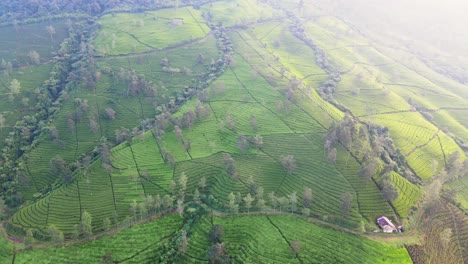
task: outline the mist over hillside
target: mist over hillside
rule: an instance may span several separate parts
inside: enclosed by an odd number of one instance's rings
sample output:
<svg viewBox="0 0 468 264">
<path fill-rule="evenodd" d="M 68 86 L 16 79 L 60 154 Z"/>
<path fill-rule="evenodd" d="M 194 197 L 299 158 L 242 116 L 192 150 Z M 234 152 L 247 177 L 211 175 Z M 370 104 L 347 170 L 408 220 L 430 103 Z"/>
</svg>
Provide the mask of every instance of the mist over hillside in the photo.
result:
<svg viewBox="0 0 468 264">
<path fill-rule="evenodd" d="M 407 1 L 403 0 L 390 1 L 378 0 L 374 1 L 362 0 L 343 0 L 331 1 L 314 0 L 311 1 L 331 15 L 335 15 L 342 18 L 379 41 L 392 45 L 399 45 L 421 55 L 428 56 L 437 64 L 442 64 L 446 69 L 441 69 L 441 65 L 433 65 L 461 82 L 468 82 L 468 32 L 466 28 L 468 21 L 466 14 L 468 3 L 462 0 L 452 0 L 442 1 L 432 0 L 428 1 L 422 0 Z"/>
</svg>

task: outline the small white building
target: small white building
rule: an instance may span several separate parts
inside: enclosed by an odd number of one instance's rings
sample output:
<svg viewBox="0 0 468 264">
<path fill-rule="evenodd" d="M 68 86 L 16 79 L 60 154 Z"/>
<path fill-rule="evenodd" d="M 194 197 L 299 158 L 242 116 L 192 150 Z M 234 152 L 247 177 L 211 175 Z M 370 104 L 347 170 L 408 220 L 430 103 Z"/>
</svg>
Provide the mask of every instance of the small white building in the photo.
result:
<svg viewBox="0 0 468 264">
<path fill-rule="evenodd" d="M 377 218 L 377 223 L 382 230 L 386 233 L 391 233 L 396 232 L 398 231 L 396 227 L 393 224 L 387 217 L 383 216 Z"/>
</svg>

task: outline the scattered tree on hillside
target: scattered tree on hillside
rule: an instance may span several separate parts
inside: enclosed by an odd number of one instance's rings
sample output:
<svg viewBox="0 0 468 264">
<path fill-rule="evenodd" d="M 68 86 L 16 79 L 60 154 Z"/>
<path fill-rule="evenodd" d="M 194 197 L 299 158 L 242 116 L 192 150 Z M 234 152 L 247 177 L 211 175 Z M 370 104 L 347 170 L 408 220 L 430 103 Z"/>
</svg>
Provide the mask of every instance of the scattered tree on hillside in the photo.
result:
<svg viewBox="0 0 468 264">
<path fill-rule="evenodd" d="M 297 193 L 295 192 L 291 193 L 293 194 L 288 195 L 289 202 L 290 206 L 291 212 L 295 212 L 297 209 L 297 200 L 298 202 Z"/>
<path fill-rule="evenodd" d="M 9 87 L 9 98 L 11 102 L 15 97 L 19 95 L 21 91 L 21 86 L 20 82 L 16 79 L 13 79 L 10 84 Z"/>
<path fill-rule="evenodd" d="M 328 154 L 328 161 L 333 162 L 331 163 L 335 163 L 336 162 L 337 152 L 336 148 L 334 148 L 330 150 Z"/>
<path fill-rule="evenodd" d="M 55 175 L 60 176 L 65 184 L 69 184 L 73 181 L 72 173 L 68 167 L 65 160 L 61 157 L 59 156 L 55 156 L 57 157 L 52 158 L 49 163 L 51 171 L 52 174 Z"/>
<path fill-rule="evenodd" d="M 52 225 L 48 227 L 47 232 L 50 237 L 52 242 L 56 244 L 60 244 L 63 243 L 64 239 L 64 234 L 54 225 Z"/>
<path fill-rule="evenodd" d="M 190 128 L 193 126 L 196 118 L 196 114 L 193 110 L 189 110 L 183 114 L 183 118 L 185 127 Z"/>
<path fill-rule="evenodd" d="M 105 117 L 111 120 L 114 120 L 116 115 L 116 111 L 111 108 L 107 108 L 103 111 L 105 112 Z"/>
<path fill-rule="evenodd" d="M 221 243 L 223 235 L 224 235 L 224 231 L 222 226 L 218 224 L 214 225 L 213 225 L 209 232 L 209 236 L 210 240 L 214 243 Z"/>
<path fill-rule="evenodd" d="M 305 187 L 304 189 L 303 202 L 303 206 L 306 208 L 310 208 L 311 206 L 312 196 L 312 192 L 311 188 Z"/>
<path fill-rule="evenodd" d="M 258 131 L 258 125 L 256 116 L 252 115 L 251 115 L 250 119 L 250 123 L 251 127 L 255 133 L 256 132 Z"/>
<path fill-rule="evenodd" d="M 229 205 L 228 206 L 231 212 L 231 213 L 235 213 L 237 212 L 239 207 L 237 203 L 236 202 L 236 198 L 233 192 L 231 192 L 228 196 L 229 201 Z"/>
<path fill-rule="evenodd" d="M 205 58 L 203 54 L 201 53 L 199 53 L 197 57 L 196 64 L 204 64 L 205 60 Z"/>
<path fill-rule="evenodd" d="M 385 200 L 392 202 L 393 201 L 398 197 L 398 193 L 395 187 L 391 184 L 390 180 L 386 178 L 382 182 L 382 194 Z"/>
<path fill-rule="evenodd" d="M 281 165 L 282 165 L 284 170 L 289 174 L 291 174 L 295 171 L 297 167 L 295 159 L 293 155 L 284 155 L 286 156 L 281 156 L 280 159 Z"/>
<path fill-rule="evenodd" d="M 6 213 L 7 207 L 3 198 L 4 197 L 0 197 L 0 220 L 3 220 L 7 214 Z"/>
<path fill-rule="evenodd" d="M 294 255 L 295 255 L 299 254 L 301 249 L 301 245 L 300 241 L 296 240 L 295 240 L 291 242 L 291 250 Z"/>
<path fill-rule="evenodd" d="M 243 152 L 244 152 L 249 148 L 249 144 L 250 144 L 246 136 L 242 135 L 239 135 L 237 138 L 237 147 Z"/>
<path fill-rule="evenodd" d="M 35 50 L 28 52 L 28 56 L 30 59 L 32 64 L 40 64 L 40 57 L 39 53 Z"/>
<path fill-rule="evenodd" d="M 178 199 L 177 202 L 177 210 L 176 208 L 177 213 L 181 216 L 179 217 L 183 217 L 184 208 L 183 206 L 183 202 L 185 202 L 181 199 Z"/>
<path fill-rule="evenodd" d="M 270 201 L 270 203 L 274 210 L 276 210 L 276 208 L 278 204 L 278 199 L 275 194 L 274 192 L 270 192 L 268 195 L 268 197 Z"/>
<path fill-rule="evenodd" d="M 138 206 L 138 203 L 135 201 L 137 200 L 133 200 L 130 204 L 130 206 L 129 210 L 131 215 L 134 221 L 135 220 L 137 219 Z"/>
<path fill-rule="evenodd" d="M 187 232 L 183 231 L 185 232 L 182 232 L 180 240 L 181 240 L 179 247 L 179 252 L 183 254 L 185 254 L 187 252 L 189 244 L 188 246 L 188 243 Z"/>
<path fill-rule="evenodd" d="M 102 255 L 101 262 L 99 263 L 104 264 L 111 264 L 115 263 L 112 256 L 112 252 L 108 251 L 103 257 Z"/>
<path fill-rule="evenodd" d="M 224 243 L 215 243 L 217 244 L 211 246 L 208 250 L 208 253 L 209 263 L 231 263 L 231 262 L 228 256 L 227 256 Z"/>
<path fill-rule="evenodd" d="M 163 154 L 164 158 L 165 164 L 167 164 L 171 166 L 173 168 L 175 168 L 175 159 L 172 153 L 168 152 L 169 151 L 164 151 L 164 156 Z"/>
<path fill-rule="evenodd" d="M 53 38 L 53 37 L 56 33 L 56 32 L 55 28 L 51 25 L 48 25 L 46 28 L 47 32 L 50 36 L 52 42 L 54 41 Z"/>
<path fill-rule="evenodd" d="M 253 198 L 249 192 L 243 199 L 243 200 L 245 203 L 246 208 L 247 208 L 249 214 L 250 209 L 252 205 L 252 202 L 255 200 L 254 196 Z"/>
<path fill-rule="evenodd" d="M 259 135 L 257 135 L 253 137 L 252 140 L 256 148 L 257 147 L 259 149 L 261 149 L 263 145 L 263 137 Z"/>
<path fill-rule="evenodd" d="M 32 245 L 35 241 L 35 240 L 32 229 L 28 229 L 26 232 L 26 236 L 24 242 L 24 244 L 28 247 L 32 247 Z"/>
<path fill-rule="evenodd" d="M 186 190 L 187 186 L 188 177 L 186 176 L 185 172 L 182 172 L 178 181 L 179 183 L 179 196 L 184 198 Z"/>
<path fill-rule="evenodd" d="M 169 209 L 173 208 L 173 205 L 175 198 L 176 197 L 166 194 L 163 198 L 165 208 L 168 209 Z"/>
<path fill-rule="evenodd" d="M 148 207 L 147 209 L 146 204 L 145 202 L 141 202 L 139 203 L 138 204 L 138 210 L 140 214 L 140 220 L 143 220 L 148 214 Z"/>
<path fill-rule="evenodd" d="M 59 133 L 56 127 L 54 126 L 50 126 L 49 129 L 49 133 L 52 140 L 56 140 L 59 139 Z"/>
<path fill-rule="evenodd" d="M 280 197 L 277 199 L 279 204 L 279 209 L 281 213 L 282 209 L 287 208 L 289 205 L 289 199 L 286 197 Z"/>
<path fill-rule="evenodd" d="M 377 158 L 372 158 L 366 163 L 368 164 L 363 163 L 361 166 L 361 169 L 359 173 L 362 176 L 367 180 L 369 181 L 377 172 L 377 171 L 379 168 L 379 162 Z"/>
<path fill-rule="evenodd" d="M 176 136 L 181 144 L 183 144 L 183 142 L 182 129 L 177 125 L 174 126 L 174 131 Z"/>
<path fill-rule="evenodd" d="M 109 218 L 107 217 L 103 219 L 103 230 L 106 232 L 110 230 L 111 226 L 111 222 Z"/>
<path fill-rule="evenodd" d="M 235 131 L 236 129 L 236 125 L 235 121 L 233 117 L 229 112 L 226 117 L 226 122 L 227 126 L 230 130 Z"/>
<path fill-rule="evenodd" d="M 90 237 L 92 234 L 92 218 L 91 214 L 84 210 L 81 216 L 81 221 L 80 226 L 81 234 L 82 234 L 86 237 Z"/>
<path fill-rule="evenodd" d="M 206 177 L 204 176 L 200 179 L 199 186 L 202 190 L 204 193 L 206 186 Z"/>
<path fill-rule="evenodd" d="M 99 126 L 97 121 L 96 118 L 95 114 L 91 112 L 92 113 L 89 113 L 88 117 L 89 123 L 89 127 L 91 131 L 95 134 L 98 132 L 98 128 Z"/>
<path fill-rule="evenodd" d="M 200 204 L 201 202 L 200 197 L 200 193 L 198 189 L 199 188 L 196 188 L 193 194 L 193 200 L 196 204 Z"/>
<path fill-rule="evenodd" d="M 224 164 L 226 168 L 226 171 L 227 173 L 235 178 L 238 178 L 238 175 L 236 169 L 235 162 L 231 155 L 227 153 L 223 153 L 223 158 Z"/>
<path fill-rule="evenodd" d="M 349 215 L 351 209 L 353 196 L 348 192 L 344 193 L 343 193 L 340 198 L 341 200 L 341 212 L 344 217 L 350 216 Z"/>
<path fill-rule="evenodd" d="M 4 131 L 2 130 L 4 129 L 6 124 L 6 120 L 3 114 L 0 114 L 0 131 Z"/>
</svg>

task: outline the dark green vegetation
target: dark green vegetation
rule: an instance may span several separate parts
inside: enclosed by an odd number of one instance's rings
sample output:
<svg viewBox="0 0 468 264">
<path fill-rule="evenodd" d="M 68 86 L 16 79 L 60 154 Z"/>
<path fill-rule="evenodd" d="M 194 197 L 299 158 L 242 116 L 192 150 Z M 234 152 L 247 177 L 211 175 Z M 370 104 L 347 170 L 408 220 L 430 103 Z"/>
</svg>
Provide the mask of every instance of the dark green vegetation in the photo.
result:
<svg viewBox="0 0 468 264">
<path fill-rule="evenodd" d="M 22 30 L 52 26 L 43 28 L 50 34 L 44 41 L 47 49 L 29 53 L 26 61 L 21 54 L 35 46 L 35 40 L 25 39 L 2 65 L 4 95 L 0 99 L 2 137 L 5 141 L 1 165 L 2 196 L 8 207 L 2 213 L 12 212 L 5 225 L 9 235 L 23 239 L 24 245 L 4 243 L 0 254 L 21 264 L 40 259 L 44 262 L 144 262 L 185 263 L 189 262 L 292 263 L 338 262 L 351 263 L 410 263 L 407 247 L 414 262 L 445 259 L 432 244 L 418 238 L 428 235 L 451 252 L 449 263 L 459 263 L 466 259 L 463 250 L 467 240 L 465 227 L 467 202 L 465 148 L 468 137 L 468 122 L 464 116 L 466 99 L 458 92 L 468 87 L 430 69 L 415 57 L 408 67 L 408 52 L 379 45 L 336 17 L 326 15 L 307 1 L 287 2 L 242 0 L 196 3 L 156 1 L 154 6 L 141 7 L 137 2 L 129 9 L 146 12 L 111 12 L 128 9 L 129 0 L 118 6 L 99 2 L 91 11 L 83 7 L 82 12 L 95 16 L 85 21 L 53 21 L 19 25 Z M 408 228 L 408 234 L 373 235 L 375 218 L 383 214 Z M 423 212 L 427 208 L 437 208 L 438 216 L 432 219 Z M 11 35 L 16 24 L 0 29 Z"/>
</svg>

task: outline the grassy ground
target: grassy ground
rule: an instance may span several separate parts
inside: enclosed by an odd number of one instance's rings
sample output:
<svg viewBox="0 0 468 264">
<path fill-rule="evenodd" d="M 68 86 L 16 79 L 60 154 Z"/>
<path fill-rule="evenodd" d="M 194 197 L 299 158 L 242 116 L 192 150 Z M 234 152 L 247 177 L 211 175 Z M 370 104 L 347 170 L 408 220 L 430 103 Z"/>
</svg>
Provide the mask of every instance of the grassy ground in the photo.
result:
<svg viewBox="0 0 468 264">
<path fill-rule="evenodd" d="M 186 151 L 173 130 L 169 128 L 158 145 L 151 131 L 146 132 L 144 139 L 134 139 L 130 146 L 123 144 L 114 148 L 112 154 L 114 169 L 109 176 L 100 166 L 100 161 L 96 161 L 89 172 L 81 172 L 74 183 L 56 190 L 46 198 L 23 208 L 14 216 L 13 223 L 23 226 L 42 228 L 53 223 L 66 232 L 72 232 L 74 224 L 78 223 L 81 209 L 89 211 L 95 217 L 94 228 L 100 229 L 103 217 L 109 217 L 116 209 L 121 219 L 129 214 L 130 203 L 134 200 L 141 201 L 144 195 L 164 195 L 172 192 L 169 186 L 172 179 L 177 182 L 183 172 L 189 177 L 187 192 L 192 194 L 203 176 L 207 179 L 206 195 L 212 194 L 226 211 L 229 192 L 246 195 L 250 188 L 248 183 L 252 178 L 256 185 L 265 188 L 265 194 L 274 191 L 277 196 L 286 196 L 296 192 L 300 209 L 305 186 L 311 188 L 313 195 L 311 211 L 313 215 L 335 222 L 341 218 L 340 197 L 345 191 L 353 195 L 351 214 L 341 224 L 356 226 L 362 221 L 372 222 L 374 217 L 383 213 L 393 215 L 392 209 L 383 199 L 376 185 L 358 176 L 359 164 L 343 149 L 338 149 L 337 165 L 328 162 L 323 148 L 324 124 L 330 123 L 329 116 L 339 117 L 330 105 L 326 111 L 320 107 L 326 103 L 311 95 L 292 104 L 289 113 L 274 106 L 283 98 L 282 91 L 272 86 L 271 81 L 284 82 L 281 78 L 268 79 L 263 77 L 263 71 L 253 75 L 255 68 L 251 64 L 259 59 L 250 53 L 250 48 L 240 44 L 239 55 L 234 56 L 235 64 L 209 88 L 210 102 L 204 104 L 204 108 L 209 109 L 211 113 L 206 117 L 195 122 L 194 127 L 182 130 L 183 141 L 191 141 L 191 149 Z M 235 146 L 238 135 L 254 136 L 260 134 L 263 138 L 263 146 L 260 151 L 252 147 L 244 153 Z M 235 161 L 239 179 L 234 178 L 226 173 L 221 153 L 230 153 Z M 289 176 L 281 166 L 280 160 L 282 155 L 294 155 L 298 169 Z M 108 135 L 114 130 L 103 130 L 104 124 L 112 125 L 116 122 L 131 122 L 131 116 L 125 120 L 117 110 L 119 120 L 111 122 L 101 118 L 101 127 L 97 134 Z M 173 154 L 176 162 L 175 170 L 162 161 L 162 148 Z M 79 98 L 87 98 L 92 106 L 96 105 L 103 109 L 103 101 L 98 101 L 91 93 L 88 98 L 82 92 Z M 191 101 L 174 115 L 179 117 L 194 106 Z M 235 130 L 230 130 L 227 120 L 228 114 L 235 121 Z M 38 179 L 39 168 L 35 168 L 34 178 Z M 69 200 L 66 208 L 58 201 Z M 248 54 L 250 61 L 243 58 L 244 51 Z M 252 116 L 256 118 L 255 127 L 251 124 Z M 39 156 L 47 160 L 47 152 Z M 135 114 L 140 106 L 135 104 Z M 107 77 L 103 75 L 100 80 L 105 81 Z M 126 107 L 132 106 L 128 100 Z M 43 176 L 48 168 L 44 167 Z M 77 140 L 78 145 L 85 144 Z"/>
<path fill-rule="evenodd" d="M 16 26 L 6 26 L 0 27 L 0 33 L 2 37 L 0 41 L 0 60 L 3 59 L 7 62 L 11 62 L 14 67 L 24 66 L 33 64 L 28 56 L 29 52 L 36 51 L 40 56 L 40 61 L 41 63 L 49 61 L 53 57 L 52 53 L 58 49 L 60 44 L 67 36 L 67 32 L 68 32 L 65 20 L 56 20 L 54 21 L 50 21 Z M 48 26 L 52 26 L 55 30 L 54 34 L 50 35 L 47 29 Z"/>
<path fill-rule="evenodd" d="M 110 253 L 114 261 L 129 263 L 141 263 L 140 260 L 158 257 L 163 251 L 165 242 L 166 244 L 170 236 L 182 226 L 182 219 L 177 215 L 172 214 L 149 222 L 132 227 L 113 235 L 105 236 L 90 242 L 78 244 L 71 246 L 60 247 L 60 246 L 44 249 L 27 250 L 18 253 L 15 257 L 15 263 L 29 263 L 33 261 L 36 263 L 62 263 L 66 262 L 81 263 L 100 263 L 102 259 L 105 255 Z"/>
<path fill-rule="evenodd" d="M 4 140 L 17 121 L 21 120 L 24 116 L 32 114 L 32 110 L 37 101 L 36 99 L 37 95 L 36 90 L 48 77 L 52 66 L 49 64 L 40 65 L 27 67 L 16 69 L 10 74 L 9 78 L 3 75 L 0 79 L 0 113 L 5 120 L 4 125 L 0 131 L 0 147 L 4 146 Z M 10 98 L 10 87 L 11 83 L 15 78 L 20 84 L 20 92 L 12 98 Z"/>
<path fill-rule="evenodd" d="M 244 216 L 240 217 L 215 217 L 211 223 L 209 218 L 201 218 L 194 227 L 194 231 L 190 237 L 189 250 L 183 258 L 184 263 L 199 263 L 207 261 L 206 252 L 211 243 L 207 238 L 207 233 L 213 224 L 220 224 L 224 230 L 223 242 L 230 257 L 233 262 L 252 263 L 319 263 L 332 261 L 338 263 L 412 263 L 405 249 L 389 246 L 355 236 L 316 226 L 301 219 L 288 216 Z M 291 250 L 291 243 L 300 244 L 299 254 L 295 255 Z"/>
<path fill-rule="evenodd" d="M 95 45 L 99 55 L 113 55 L 144 52 L 164 48 L 203 37 L 207 34 L 210 30 L 201 17 L 201 11 L 193 9 L 192 7 L 185 7 L 174 9 L 164 9 L 145 13 L 144 15 L 140 14 L 120 13 L 113 15 L 105 15 L 100 20 L 102 28 L 95 41 Z"/>
</svg>

